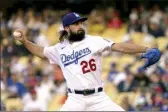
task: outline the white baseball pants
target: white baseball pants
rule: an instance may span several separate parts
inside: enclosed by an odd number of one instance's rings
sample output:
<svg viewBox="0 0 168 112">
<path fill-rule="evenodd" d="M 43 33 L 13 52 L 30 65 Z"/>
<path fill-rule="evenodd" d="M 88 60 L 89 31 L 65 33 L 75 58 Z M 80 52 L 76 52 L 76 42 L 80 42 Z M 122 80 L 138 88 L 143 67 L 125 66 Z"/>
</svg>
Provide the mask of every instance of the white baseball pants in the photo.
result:
<svg viewBox="0 0 168 112">
<path fill-rule="evenodd" d="M 102 92 L 100 92 L 89 95 L 86 96 L 72 93 L 68 93 L 68 97 L 65 103 L 62 107 L 60 111 L 125 111 L 125 110 L 115 103 L 108 97 L 104 91 Z"/>
</svg>

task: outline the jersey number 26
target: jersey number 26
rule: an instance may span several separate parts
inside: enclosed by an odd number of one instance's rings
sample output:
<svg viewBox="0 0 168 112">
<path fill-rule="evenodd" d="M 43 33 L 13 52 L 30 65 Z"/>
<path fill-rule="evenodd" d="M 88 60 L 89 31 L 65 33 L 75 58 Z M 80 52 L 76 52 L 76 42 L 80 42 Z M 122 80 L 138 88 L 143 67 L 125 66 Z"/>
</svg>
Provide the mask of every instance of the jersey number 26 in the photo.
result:
<svg viewBox="0 0 168 112">
<path fill-rule="evenodd" d="M 93 59 L 89 60 L 87 63 L 87 61 L 83 61 L 79 64 L 82 66 L 82 70 L 83 74 L 93 71 L 97 70 L 96 69 L 96 67 L 95 60 Z"/>
</svg>

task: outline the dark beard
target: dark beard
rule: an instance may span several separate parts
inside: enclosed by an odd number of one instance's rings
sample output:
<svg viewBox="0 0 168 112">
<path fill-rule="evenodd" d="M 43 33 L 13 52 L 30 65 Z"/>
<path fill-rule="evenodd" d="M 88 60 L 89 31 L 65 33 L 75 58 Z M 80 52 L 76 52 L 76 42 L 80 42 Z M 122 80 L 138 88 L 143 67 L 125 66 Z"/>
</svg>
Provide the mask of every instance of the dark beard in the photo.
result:
<svg viewBox="0 0 168 112">
<path fill-rule="evenodd" d="M 75 33 L 71 31 L 70 32 L 70 36 L 69 34 L 68 39 L 70 42 L 74 42 L 83 40 L 85 37 L 85 31 L 82 29 L 80 30 L 76 33 Z"/>
</svg>

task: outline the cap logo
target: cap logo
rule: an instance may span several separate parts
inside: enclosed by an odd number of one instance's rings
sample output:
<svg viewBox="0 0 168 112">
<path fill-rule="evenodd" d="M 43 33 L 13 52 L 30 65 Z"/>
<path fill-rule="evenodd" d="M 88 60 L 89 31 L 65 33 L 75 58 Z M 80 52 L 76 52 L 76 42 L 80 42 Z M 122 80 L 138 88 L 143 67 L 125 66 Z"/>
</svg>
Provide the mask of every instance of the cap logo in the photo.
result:
<svg viewBox="0 0 168 112">
<path fill-rule="evenodd" d="M 74 14 L 76 17 L 80 17 L 78 14 L 74 13 Z"/>
</svg>

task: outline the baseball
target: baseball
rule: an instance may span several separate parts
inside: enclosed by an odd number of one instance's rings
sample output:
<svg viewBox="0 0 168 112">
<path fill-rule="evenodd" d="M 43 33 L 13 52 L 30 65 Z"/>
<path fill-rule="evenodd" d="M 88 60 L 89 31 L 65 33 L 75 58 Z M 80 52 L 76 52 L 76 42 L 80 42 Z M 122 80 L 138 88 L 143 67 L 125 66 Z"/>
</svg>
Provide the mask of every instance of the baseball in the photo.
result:
<svg viewBox="0 0 168 112">
<path fill-rule="evenodd" d="M 18 38 L 19 36 L 20 38 L 21 34 L 19 31 L 14 31 L 13 34 L 13 36 Z"/>
</svg>

